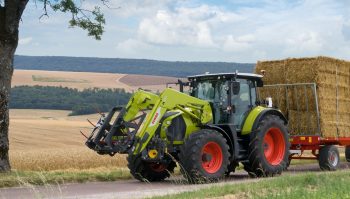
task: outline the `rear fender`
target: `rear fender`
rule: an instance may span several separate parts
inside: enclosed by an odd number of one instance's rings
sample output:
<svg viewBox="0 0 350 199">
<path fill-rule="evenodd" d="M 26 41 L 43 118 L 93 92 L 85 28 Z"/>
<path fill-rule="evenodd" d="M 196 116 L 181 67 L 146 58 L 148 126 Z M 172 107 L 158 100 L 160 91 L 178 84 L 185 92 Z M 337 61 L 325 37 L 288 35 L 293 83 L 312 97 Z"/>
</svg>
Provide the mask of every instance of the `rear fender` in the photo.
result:
<svg viewBox="0 0 350 199">
<path fill-rule="evenodd" d="M 247 135 L 258 128 L 258 125 L 261 120 L 267 115 L 275 115 L 281 118 L 285 123 L 286 124 L 288 124 L 288 121 L 281 111 L 277 109 L 269 108 L 258 106 L 257 106 L 249 113 L 244 123 L 241 134 L 243 135 Z"/>
</svg>

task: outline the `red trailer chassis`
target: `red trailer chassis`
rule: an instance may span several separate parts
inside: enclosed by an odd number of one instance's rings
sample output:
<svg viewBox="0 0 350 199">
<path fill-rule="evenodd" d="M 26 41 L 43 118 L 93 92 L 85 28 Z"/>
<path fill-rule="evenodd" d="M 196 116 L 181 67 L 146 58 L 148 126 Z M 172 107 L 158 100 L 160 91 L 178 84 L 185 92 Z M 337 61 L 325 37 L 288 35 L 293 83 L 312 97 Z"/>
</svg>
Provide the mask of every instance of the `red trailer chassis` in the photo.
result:
<svg viewBox="0 0 350 199">
<path fill-rule="evenodd" d="M 290 150 L 290 159 L 318 159 L 319 153 L 318 155 L 318 150 L 322 147 L 326 145 L 350 146 L 350 137 L 338 137 L 340 138 L 332 137 L 326 137 L 326 138 L 319 136 L 290 136 L 290 141 L 291 145 Z M 308 155 L 304 156 L 304 151 L 311 151 L 311 152 L 313 156 Z"/>
</svg>

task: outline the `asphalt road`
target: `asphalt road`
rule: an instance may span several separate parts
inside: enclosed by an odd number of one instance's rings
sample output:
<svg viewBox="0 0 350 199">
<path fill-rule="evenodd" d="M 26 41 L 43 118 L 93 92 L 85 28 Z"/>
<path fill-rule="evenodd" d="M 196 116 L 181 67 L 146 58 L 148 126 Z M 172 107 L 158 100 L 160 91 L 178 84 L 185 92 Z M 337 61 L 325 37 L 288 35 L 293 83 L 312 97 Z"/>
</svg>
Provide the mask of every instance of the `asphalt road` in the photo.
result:
<svg viewBox="0 0 350 199">
<path fill-rule="evenodd" d="M 8 188 L 0 189 L 0 198 L 19 198 L 23 199 L 32 198 L 41 198 L 74 199 L 78 198 L 91 199 L 132 199 L 145 198 L 157 195 L 163 195 L 199 189 L 210 186 L 214 184 L 194 185 L 188 185 L 184 184 L 184 179 L 175 177 L 160 183 L 142 183 L 136 180 L 127 180 L 111 182 L 104 182 L 74 183 L 59 185 L 33 186 Z M 257 181 L 260 179 L 255 179 L 249 178 L 246 172 L 242 171 L 238 171 L 215 185 L 228 184 L 244 183 L 248 182 Z M 292 166 L 285 173 L 316 172 L 321 172 L 317 164 L 312 164 L 308 165 Z M 350 164 L 341 162 L 340 169 L 350 169 Z"/>
</svg>

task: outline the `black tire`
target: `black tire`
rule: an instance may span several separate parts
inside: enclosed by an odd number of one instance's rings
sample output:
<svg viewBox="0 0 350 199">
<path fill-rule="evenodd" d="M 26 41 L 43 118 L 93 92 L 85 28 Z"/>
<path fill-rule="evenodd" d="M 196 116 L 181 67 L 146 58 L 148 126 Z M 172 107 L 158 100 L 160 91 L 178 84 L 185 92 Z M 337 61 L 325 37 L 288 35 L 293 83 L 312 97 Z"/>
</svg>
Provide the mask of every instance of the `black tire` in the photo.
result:
<svg viewBox="0 0 350 199">
<path fill-rule="evenodd" d="M 319 149 L 319 155 L 318 159 L 321 170 L 328 171 L 333 171 L 337 170 L 338 166 L 339 166 L 340 160 L 339 152 L 337 147 L 333 145 L 327 145 L 325 146 L 324 146 Z"/>
<path fill-rule="evenodd" d="M 345 151 L 345 155 L 347 163 L 348 162 L 350 162 L 350 146 L 346 146 Z"/>
<path fill-rule="evenodd" d="M 239 163 L 235 161 L 233 161 L 229 163 L 227 170 L 225 174 L 227 176 L 229 176 L 231 172 L 234 173 L 235 173 L 236 168 L 239 166 Z"/>
<path fill-rule="evenodd" d="M 244 170 L 248 173 L 249 177 L 254 178 L 256 178 L 257 177 L 255 173 L 251 168 L 250 163 L 242 163 L 243 165 Z"/>
<path fill-rule="evenodd" d="M 192 134 L 185 142 L 180 148 L 179 159 L 181 166 L 181 170 L 184 176 L 188 181 L 190 183 L 205 183 L 215 181 L 223 177 L 228 170 L 229 160 L 230 156 L 229 151 L 229 147 L 225 138 L 219 133 L 213 130 L 205 129 L 204 129 Z M 211 147 L 216 150 L 205 153 L 203 152 Z"/>
<path fill-rule="evenodd" d="M 251 177 L 268 177 L 280 174 L 287 169 L 289 160 L 289 147 L 290 147 L 288 131 L 286 126 L 284 122 L 280 117 L 273 115 L 267 115 L 259 122 L 257 130 L 252 132 L 250 136 L 249 151 L 248 161 L 243 164 L 245 169 Z M 273 149 L 270 152 L 269 149 Z"/>
<path fill-rule="evenodd" d="M 147 162 L 143 160 L 142 161 L 141 154 L 136 155 L 130 154 L 129 154 L 127 158 L 128 163 L 128 167 L 132 176 L 136 179 L 143 182 L 153 182 L 162 181 L 167 178 L 170 177 L 170 173 L 173 173 L 176 166 L 176 163 L 169 158 L 171 157 L 165 157 L 169 160 L 165 161 L 168 163 L 157 163 Z"/>
</svg>

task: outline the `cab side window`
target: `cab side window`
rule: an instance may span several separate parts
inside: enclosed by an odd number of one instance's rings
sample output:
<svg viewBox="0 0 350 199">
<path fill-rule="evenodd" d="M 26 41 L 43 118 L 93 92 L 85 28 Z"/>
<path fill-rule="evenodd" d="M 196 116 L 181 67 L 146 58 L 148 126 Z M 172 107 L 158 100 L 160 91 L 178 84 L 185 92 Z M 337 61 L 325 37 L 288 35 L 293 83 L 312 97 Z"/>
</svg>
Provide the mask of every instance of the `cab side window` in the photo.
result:
<svg viewBox="0 0 350 199">
<path fill-rule="evenodd" d="M 234 111 L 235 109 L 234 116 L 234 122 L 233 122 L 237 129 L 241 129 L 242 124 L 244 119 L 246 116 L 246 115 L 250 109 L 251 105 L 251 97 L 250 93 L 251 89 L 250 81 L 245 80 L 241 79 L 237 79 L 240 83 L 240 91 L 238 95 L 232 95 L 232 105 L 234 105 Z"/>
</svg>

